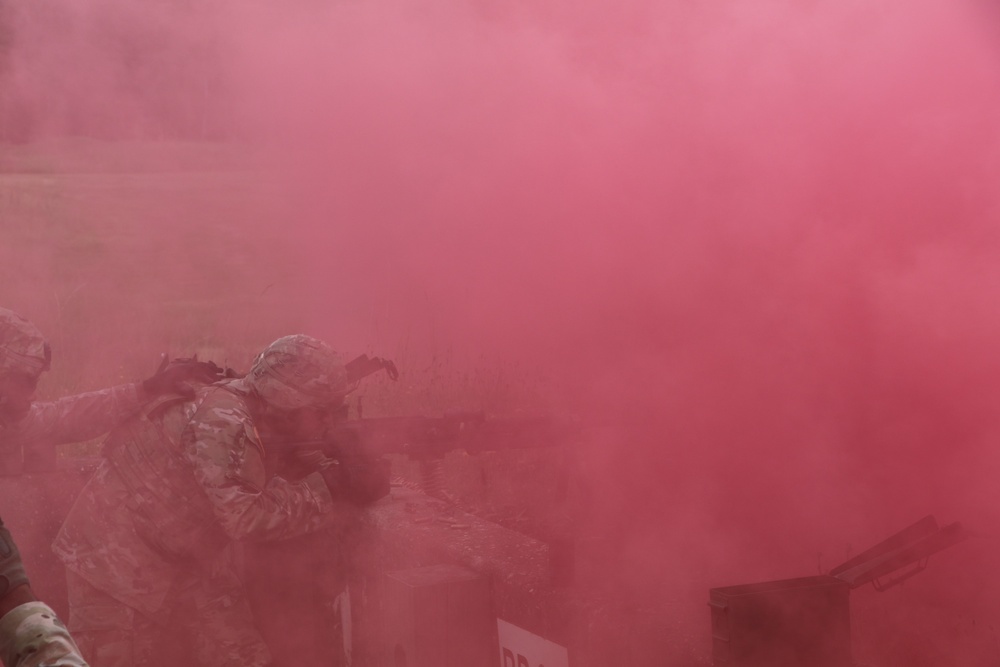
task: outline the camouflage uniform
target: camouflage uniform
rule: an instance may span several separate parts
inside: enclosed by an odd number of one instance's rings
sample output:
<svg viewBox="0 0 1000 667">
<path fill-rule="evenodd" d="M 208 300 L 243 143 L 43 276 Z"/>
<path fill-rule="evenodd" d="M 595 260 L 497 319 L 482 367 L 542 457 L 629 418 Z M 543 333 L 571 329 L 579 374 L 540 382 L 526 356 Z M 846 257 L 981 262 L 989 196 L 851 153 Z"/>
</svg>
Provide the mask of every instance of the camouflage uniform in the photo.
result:
<svg viewBox="0 0 1000 667">
<path fill-rule="evenodd" d="M 36 601 L 17 606 L 0 619 L 0 657 L 6 667 L 88 667 L 67 629 L 45 603 Z"/>
<path fill-rule="evenodd" d="M 70 572 L 70 626 L 86 657 L 102 667 L 127 667 L 154 664 L 167 647 L 189 640 L 199 663 L 216 667 L 255 667 L 270 664 L 271 656 L 253 625 L 250 609 L 239 577 L 237 540 L 275 540 L 309 533 L 347 518 L 350 512 L 334 502 L 321 475 L 314 472 L 297 483 L 265 475 L 262 444 L 253 420 L 262 403 L 284 406 L 316 404 L 344 390 L 345 376 L 332 351 L 317 341 L 300 336 L 280 339 L 259 356 L 249 376 L 200 389 L 193 402 L 168 398 L 152 403 L 143 413 L 112 432 L 105 445 L 105 461 L 79 497 L 53 545 Z M 304 343 L 321 345 L 304 357 L 331 362 L 333 377 L 319 366 L 310 367 L 267 351 L 281 351 L 283 341 L 300 354 Z"/>
<path fill-rule="evenodd" d="M 138 382 L 64 398 L 53 402 L 33 404 L 26 417 L 7 423 L 0 415 L 0 458 L 20 461 L 22 452 L 40 444 L 59 444 L 89 440 L 109 431 L 112 427 L 138 412 L 144 398 Z M 0 308 L 0 376 L 15 371 L 39 374 L 48 369 L 51 354 L 48 345 L 37 328 L 27 320 L 9 310 Z"/>
<path fill-rule="evenodd" d="M 167 392 L 191 391 L 189 386 L 178 384 L 185 380 L 213 381 L 219 368 L 192 359 L 168 369 L 166 358 L 155 376 L 141 383 L 129 384 L 44 403 L 34 402 L 34 388 L 41 374 L 49 369 L 51 352 L 41 333 L 31 322 L 9 310 L 0 307 L 0 381 L 10 382 L 12 378 L 22 378 L 19 385 L 4 384 L 0 396 L 4 409 L 0 410 L 0 462 L 9 463 L 11 469 L 19 470 L 23 456 L 42 446 L 82 441 L 97 437 L 138 413 L 148 398 Z M 45 603 L 35 601 L 15 607 L 0 619 L 0 654 L 6 667 L 17 665 L 48 667 L 86 665 L 67 629 Z M 13 584 L 27 584 L 19 553 L 1 520 L 0 533 L 4 546 L 0 550 L 0 561 L 20 572 L 20 580 L 14 583 L 7 579 L 0 588 L 5 591 Z"/>
<path fill-rule="evenodd" d="M 7 667 L 25 666 L 34 667 L 87 666 L 66 628 L 49 607 L 34 597 L 19 549 L 6 525 L 0 519 L 0 598 L 4 611 L 0 624 L 0 658 Z"/>
<path fill-rule="evenodd" d="M 0 449 L 7 455 L 18 455 L 23 450 L 30 450 L 35 444 L 44 443 L 60 444 L 85 441 L 98 437 L 138 412 L 144 400 L 138 382 L 63 398 L 52 402 L 34 403 L 28 415 L 24 419 L 8 425 L 0 421 Z"/>
</svg>

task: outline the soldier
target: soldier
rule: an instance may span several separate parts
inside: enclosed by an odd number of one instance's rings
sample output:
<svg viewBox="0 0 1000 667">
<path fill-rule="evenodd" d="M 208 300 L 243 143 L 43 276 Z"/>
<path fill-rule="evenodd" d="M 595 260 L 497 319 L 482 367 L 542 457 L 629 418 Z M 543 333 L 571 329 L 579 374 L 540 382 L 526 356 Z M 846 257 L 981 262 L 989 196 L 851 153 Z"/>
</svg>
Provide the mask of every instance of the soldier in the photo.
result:
<svg viewBox="0 0 1000 667">
<path fill-rule="evenodd" d="M 0 658 L 6 667 L 87 667 L 67 629 L 48 605 L 37 600 L 31 588 L 18 550 L 9 531 L 0 519 Z"/>
<path fill-rule="evenodd" d="M 9 310 L 0 307 L 0 456 L 20 460 L 22 450 L 28 455 L 43 443 L 56 444 L 85 441 L 99 436 L 137 412 L 144 403 L 166 394 L 194 395 L 188 382 L 204 383 L 216 380 L 222 371 L 213 364 L 186 360 L 162 364 L 157 373 L 143 382 L 128 384 L 60 399 L 53 402 L 35 403 L 35 391 L 41 375 L 50 368 L 51 350 L 41 333 L 31 322 Z"/>
<path fill-rule="evenodd" d="M 210 382 L 216 380 L 221 370 L 211 364 L 187 361 L 163 364 L 155 375 L 144 381 L 64 398 L 54 402 L 34 403 L 35 391 L 41 375 L 50 368 L 51 350 L 41 333 L 30 321 L 7 309 L 0 308 L 0 456 L 19 461 L 23 451 L 30 453 L 43 443 L 56 444 L 87 440 L 98 436 L 139 411 L 143 403 L 169 393 L 194 394 L 186 382 Z M 66 629 L 48 606 L 36 599 L 25 575 L 19 552 L 9 533 L 0 520 L 0 654 L 6 667 L 44 665 L 85 665 Z"/>
<path fill-rule="evenodd" d="M 388 494 L 388 471 L 383 468 L 345 470 L 327 459 L 298 482 L 265 475 L 262 435 L 291 439 L 319 438 L 351 388 L 342 359 L 324 343 L 302 334 L 280 338 L 258 355 L 246 377 L 225 380 L 199 390 L 192 400 L 165 398 L 111 433 L 105 444 L 105 459 L 76 502 L 53 545 L 68 570 L 71 628 L 87 659 L 103 667 L 140 667 L 168 663 L 170 649 L 187 642 L 198 664 L 213 667 L 262 667 L 273 662 L 255 626 L 239 574 L 237 541 L 275 540 L 341 526 L 355 518 L 358 507 Z"/>
</svg>

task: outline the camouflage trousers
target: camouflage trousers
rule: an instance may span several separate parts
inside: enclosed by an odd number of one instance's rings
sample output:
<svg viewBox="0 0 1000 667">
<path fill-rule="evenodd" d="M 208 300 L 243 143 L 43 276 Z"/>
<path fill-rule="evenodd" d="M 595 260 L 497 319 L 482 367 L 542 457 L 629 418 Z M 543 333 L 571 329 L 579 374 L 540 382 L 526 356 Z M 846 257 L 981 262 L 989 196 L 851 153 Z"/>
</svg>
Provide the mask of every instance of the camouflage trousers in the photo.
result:
<svg viewBox="0 0 1000 667">
<path fill-rule="evenodd" d="M 241 590 L 232 588 L 220 590 L 197 580 L 191 580 L 174 594 L 165 613 L 154 620 L 118 601 L 69 570 L 67 577 L 70 611 L 69 628 L 85 659 L 96 667 L 163 667 L 187 664 L 208 667 L 266 667 L 272 664 L 270 653 L 254 626 L 250 608 Z"/>
</svg>

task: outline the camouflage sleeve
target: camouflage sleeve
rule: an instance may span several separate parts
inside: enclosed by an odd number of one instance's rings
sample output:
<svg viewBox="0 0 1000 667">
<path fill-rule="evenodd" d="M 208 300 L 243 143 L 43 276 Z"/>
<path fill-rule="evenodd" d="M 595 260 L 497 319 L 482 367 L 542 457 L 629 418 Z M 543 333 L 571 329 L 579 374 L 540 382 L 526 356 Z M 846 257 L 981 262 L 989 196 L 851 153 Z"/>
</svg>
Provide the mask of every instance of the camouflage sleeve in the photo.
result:
<svg viewBox="0 0 1000 667">
<path fill-rule="evenodd" d="M 196 478 L 212 503 L 216 518 L 230 537 L 239 540 L 267 540 L 298 536 L 329 525 L 337 520 L 339 514 L 322 478 L 316 472 L 300 482 L 289 482 L 281 478 L 266 479 L 262 444 L 249 414 L 237 405 L 215 403 L 202 406 L 182 437 L 185 454 L 192 464 Z"/>
<path fill-rule="evenodd" d="M 25 442 L 44 440 L 58 444 L 84 441 L 98 437 L 137 412 L 142 405 L 141 391 L 138 383 L 133 383 L 62 398 L 54 402 L 36 403 L 26 419 L 21 435 Z"/>
<path fill-rule="evenodd" d="M 64 625 L 56 616 L 52 609 L 42 602 L 30 602 L 14 608 L 0 619 L 0 653 L 5 667 L 87 667 L 87 663 L 83 660 L 75 643 Z"/>
</svg>

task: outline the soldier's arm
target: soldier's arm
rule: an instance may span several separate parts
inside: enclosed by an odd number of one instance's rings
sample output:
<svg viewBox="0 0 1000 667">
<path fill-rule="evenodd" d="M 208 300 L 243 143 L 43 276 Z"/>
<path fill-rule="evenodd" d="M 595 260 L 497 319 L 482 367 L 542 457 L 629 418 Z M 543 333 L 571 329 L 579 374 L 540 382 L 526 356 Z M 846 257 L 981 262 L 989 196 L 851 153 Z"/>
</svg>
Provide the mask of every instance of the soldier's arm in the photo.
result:
<svg viewBox="0 0 1000 667">
<path fill-rule="evenodd" d="M 0 618 L 0 657 L 6 667 L 88 667 L 65 626 L 57 617 L 54 611 L 44 603 L 39 601 L 31 601 L 15 607 Z"/>
<path fill-rule="evenodd" d="M 185 453 L 192 465 L 196 477 L 212 503 L 216 518 L 231 538 L 239 540 L 261 540 L 280 539 L 305 534 L 347 518 L 350 509 L 346 504 L 334 502 L 322 477 L 315 472 L 298 482 L 290 482 L 278 477 L 266 481 L 262 447 L 249 414 L 238 406 L 217 404 L 200 410 L 183 435 Z"/>
<path fill-rule="evenodd" d="M 214 382 L 222 377 L 223 369 L 210 362 L 200 362 L 195 359 L 179 359 L 171 362 L 164 356 L 161 365 L 152 376 L 143 381 L 63 398 L 53 402 L 36 404 L 19 430 L 19 436 L 24 443 L 39 441 L 60 444 L 90 440 L 107 432 L 126 419 L 137 413 L 145 403 L 162 395 L 172 394 L 194 399 L 194 387 Z"/>
<path fill-rule="evenodd" d="M 85 441 L 98 437 L 137 412 L 148 397 L 138 382 L 67 397 L 52 402 L 36 403 L 23 426 L 22 437 L 28 440 L 44 440 L 58 444 Z"/>
</svg>

